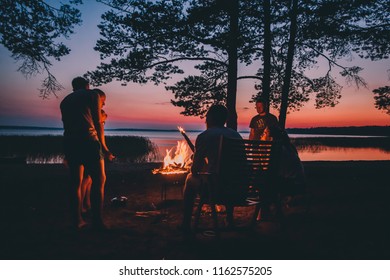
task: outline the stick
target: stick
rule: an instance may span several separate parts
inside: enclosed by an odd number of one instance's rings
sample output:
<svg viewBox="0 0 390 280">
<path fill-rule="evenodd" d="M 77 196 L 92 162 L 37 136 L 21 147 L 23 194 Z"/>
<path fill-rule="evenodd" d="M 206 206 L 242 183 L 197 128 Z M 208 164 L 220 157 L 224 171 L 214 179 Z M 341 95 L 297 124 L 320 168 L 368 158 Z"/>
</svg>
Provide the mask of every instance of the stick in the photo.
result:
<svg viewBox="0 0 390 280">
<path fill-rule="evenodd" d="M 178 128 L 181 134 L 182 134 L 191 150 L 192 150 L 193 154 L 195 152 L 195 148 L 193 144 L 186 134 L 185 131 L 182 127 L 178 126 Z"/>
</svg>

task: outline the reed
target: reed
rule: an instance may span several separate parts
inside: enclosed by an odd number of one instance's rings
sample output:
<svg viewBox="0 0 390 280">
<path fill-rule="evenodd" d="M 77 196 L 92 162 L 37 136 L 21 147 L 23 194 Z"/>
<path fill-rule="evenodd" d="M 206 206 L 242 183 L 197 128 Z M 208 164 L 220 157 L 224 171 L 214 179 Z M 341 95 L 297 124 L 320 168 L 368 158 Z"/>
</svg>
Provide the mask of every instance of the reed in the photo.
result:
<svg viewBox="0 0 390 280">
<path fill-rule="evenodd" d="M 57 163 L 62 161 L 63 157 L 63 136 L 0 136 L 0 157 L 25 157 L 28 161 L 32 161 L 40 163 L 45 163 L 52 162 Z M 148 138 L 133 136 L 107 136 L 106 141 L 108 146 L 119 162 L 143 162 L 152 161 L 157 158 L 157 148 Z"/>
<path fill-rule="evenodd" d="M 306 137 L 304 138 L 292 138 L 291 141 L 296 147 L 299 150 L 309 150 L 318 147 L 323 146 L 330 147 L 353 148 L 377 148 L 382 150 L 386 152 L 390 152 L 390 138 L 388 137 L 334 137 Z"/>
</svg>

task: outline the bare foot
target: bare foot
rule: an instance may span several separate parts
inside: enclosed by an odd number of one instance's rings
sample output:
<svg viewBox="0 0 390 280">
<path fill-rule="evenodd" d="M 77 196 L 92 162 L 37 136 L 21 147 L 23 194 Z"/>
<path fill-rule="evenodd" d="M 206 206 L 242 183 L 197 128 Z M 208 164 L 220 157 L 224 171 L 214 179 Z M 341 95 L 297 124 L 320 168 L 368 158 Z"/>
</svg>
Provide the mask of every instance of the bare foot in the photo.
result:
<svg viewBox="0 0 390 280">
<path fill-rule="evenodd" d="M 82 213 L 84 214 L 90 211 L 92 209 L 89 207 L 85 207 L 87 208 L 82 208 Z"/>
<path fill-rule="evenodd" d="M 80 219 L 77 225 L 77 228 L 80 229 L 84 228 L 87 224 L 84 220 Z"/>
</svg>

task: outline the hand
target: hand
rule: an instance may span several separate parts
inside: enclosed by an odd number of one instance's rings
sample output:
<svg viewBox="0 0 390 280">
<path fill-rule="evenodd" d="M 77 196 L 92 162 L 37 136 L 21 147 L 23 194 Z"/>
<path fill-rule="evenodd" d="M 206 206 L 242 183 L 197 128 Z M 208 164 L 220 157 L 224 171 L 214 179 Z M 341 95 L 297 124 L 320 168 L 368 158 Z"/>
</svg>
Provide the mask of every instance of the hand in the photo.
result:
<svg viewBox="0 0 390 280">
<path fill-rule="evenodd" d="M 112 162 L 115 158 L 115 157 L 111 152 L 107 150 L 104 154 L 105 154 L 105 158 L 109 161 Z"/>
</svg>

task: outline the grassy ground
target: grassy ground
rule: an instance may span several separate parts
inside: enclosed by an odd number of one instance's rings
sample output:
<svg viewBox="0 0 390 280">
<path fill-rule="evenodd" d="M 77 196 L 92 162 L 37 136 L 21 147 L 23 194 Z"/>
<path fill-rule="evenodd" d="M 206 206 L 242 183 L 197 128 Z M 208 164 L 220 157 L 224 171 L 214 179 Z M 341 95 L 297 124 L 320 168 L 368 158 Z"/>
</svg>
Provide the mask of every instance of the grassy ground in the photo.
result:
<svg viewBox="0 0 390 280">
<path fill-rule="evenodd" d="M 168 186 L 167 201 L 161 204 L 161 189 L 164 178 L 150 173 L 157 164 L 108 164 L 107 175 L 105 218 L 111 230 L 103 233 L 95 232 L 88 228 L 77 233 L 70 229 L 67 200 L 68 175 L 66 169 L 60 165 L 38 165 L 4 164 L 0 165 L 1 210 L 2 215 L 0 259 L 390 259 L 389 227 L 387 226 L 390 211 L 388 177 L 390 161 L 362 162 L 304 162 L 312 198 L 311 212 L 304 214 L 299 207 L 293 205 L 285 210 L 286 218 L 283 228 L 278 222 L 260 222 L 253 231 L 224 231 L 219 241 L 202 231 L 197 234 L 196 239 L 187 240 L 176 230 L 181 218 L 181 183 Z M 251 209 L 237 209 L 237 223 L 245 223 Z M 123 207 L 111 203 L 111 199 L 119 196 L 126 196 L 129 202 Z M 205 228 L 211 220 L 206 212 L 201 220 Z"/>
</svg>

